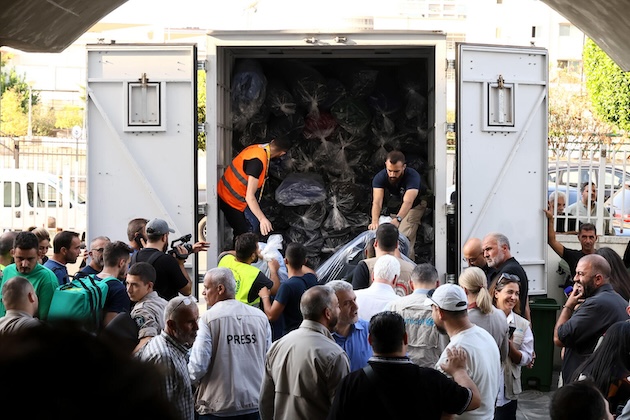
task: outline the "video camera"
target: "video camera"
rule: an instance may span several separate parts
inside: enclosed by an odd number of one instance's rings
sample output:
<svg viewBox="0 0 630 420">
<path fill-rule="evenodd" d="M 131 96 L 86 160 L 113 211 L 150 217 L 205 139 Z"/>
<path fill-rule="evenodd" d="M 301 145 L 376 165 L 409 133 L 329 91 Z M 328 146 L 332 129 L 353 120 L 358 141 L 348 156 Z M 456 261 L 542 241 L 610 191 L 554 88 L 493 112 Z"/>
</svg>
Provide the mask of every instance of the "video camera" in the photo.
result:
<svg viewBox="0 0 630 420">
<path fill-rule="evenodd" d="M 171 248 L 168 252 L 168 254 L 172 255 L 179 259 L 186 260 L 189 255 L 193 253 L 193 245 L 188 242 L 192 239 L 192 234 L 188 234 L 181 237 L 171 241 Z M 180 254 L 177 249 L 178 246 L 182 246 L 187 250 L 187 254 Z"/>
</svg>

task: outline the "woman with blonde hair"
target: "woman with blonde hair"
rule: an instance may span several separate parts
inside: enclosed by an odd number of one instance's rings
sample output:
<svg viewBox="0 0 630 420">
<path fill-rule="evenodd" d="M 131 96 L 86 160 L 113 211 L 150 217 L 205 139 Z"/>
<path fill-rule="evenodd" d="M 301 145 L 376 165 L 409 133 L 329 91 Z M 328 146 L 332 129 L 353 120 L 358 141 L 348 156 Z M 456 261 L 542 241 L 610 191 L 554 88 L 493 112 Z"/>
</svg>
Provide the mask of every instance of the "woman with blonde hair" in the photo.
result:
<svg viewBox="0 0 630 420">
<path fill-rule="evenodd" d="M 50 243 L 50 235 L 47 229 L 40 227 L 36 227 L 29 229 L 34 235 L 35 234 L 39 242 L 38 253 L 38 263 L 43 264 L 48 260 L 47 253 L 50 248 L 51 248 Z"/>
<path fill-rule="evenodd" d="M 506 316 L 506 320 L 510 327 L 509 351 L 508 356 L 502 363 L 503 377 L 503 384 L 500 388 L 495 411 L 495 420 L 515 420 L 516 416 L 518 395 L 522 392 L 521 379 L 521 368 L 528 365 L 532 362 L 534 354 L 534 338 L 529 321 L 517 313 L 520 305 L 520 278 L 513 274 L 503 273 L 495 284 L 492 293 L 494 303 Z"/>
<path fill-rule="evenodd" d="M 487 331 L 495 340 L 500 351 L 501 361 L 506 359 L 508 352 L 508 326 L 505 314 L 500 310 L 493 306 L 493 302 L 491 297 L 487 288 L 487 281 L 485 273 L 480 268 L 472 266 L 466 269 L 462 272 L 458 280 L 459 284 L 464 290 L 468 299 L 468 316 L 471 322 Z"/>
</svg>

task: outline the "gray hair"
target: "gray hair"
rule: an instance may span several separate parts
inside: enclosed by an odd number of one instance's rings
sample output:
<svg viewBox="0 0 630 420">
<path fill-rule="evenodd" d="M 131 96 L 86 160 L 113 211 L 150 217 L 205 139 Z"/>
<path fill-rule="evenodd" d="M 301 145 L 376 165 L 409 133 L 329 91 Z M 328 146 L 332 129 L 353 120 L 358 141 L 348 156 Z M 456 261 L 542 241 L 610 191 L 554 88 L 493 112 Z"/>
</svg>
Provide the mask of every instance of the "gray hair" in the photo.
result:
<svg viewBox="0 0 630 420">
<path fill-rule="evenodd" d="M 492 232 L 494 233 L 490 233 L 485 237 L 490 237 L 495 239 L 497 243 L 498 246 L 501 247 L 506 244 L 508 250 L 511 250 L 509 240 L 504 234 L 496 232 Z"/>
<path fill-rule="evenodd" d="M 417 284 L 430 284 L 434 286 L 438 280 L 438 273 L 436 269 L 432 264 L 427 263 L 423 263 L 416 266 L 411 273 L 410 277 L 412 281 Z"/>
<path fill-rule="evenodd" d="M 557 199 L 558 198 L 564 198 L 566 201 L 566 194 L 560 191 L 556 191 L 558 190 L 551 192 L 548 197 L 548 201 L 554 201 L 554 203 Z"/>
<path fill-rule="evenodd" d="M 108 242 L 111 242 L 110 238 L 106 236 L 98 236 L 94 238 L 90 241 L 90 249 L 95 242 L 100 240 Z"/>
<path fill-rule="evenodd" d="M 384 280 L 390 282 L 394 281 L 394 278 L 400 275 L 400 264 L 396 257 L 389 255 L 381 255 L 376 261 L 373 271 L 374 279 Z"/>
<path fill-rule="evenodd" d="M 300 311 L 302 312 L 303 318 L 307 320 L 318 321 L 321 317 L 326 308 L 332 309 L 332 303 L 335 293 L 333 289 L 327 285 L 317 285 L 319 286 L 314 286 L 305 291 L 301 298 L 300 305 Z"/>
<path fill-rule="evenodd" d="M 224 286 L 226 293 L 226 298 L 234 298 L 236 291 L 236 281 L 232 271 L 230 269 L 223 267 L 211 268 L 213 269 L 208 270 L 204 278 L 210 278 L 212 284 L 216 286 L 220 284 Z"/>
<path fill-rule="evenodd" d="M 327 283 L 326 284 L 326 285 L 332 288 L 335 293 L 342 291 L 350 291 L 354 290 L 352 284 L 344 280 L 334 280 Z"/>
<path fill-rule="evenodd" d="M 196 305 L 197 301 L 194 296 L 180 296 L 175 297 L 168 301 L 164 311 L 164 323 L 166 324 L 168 320 L 174 320 L 176 313 L 184 309 L 190 305 Z"/>
</svg>

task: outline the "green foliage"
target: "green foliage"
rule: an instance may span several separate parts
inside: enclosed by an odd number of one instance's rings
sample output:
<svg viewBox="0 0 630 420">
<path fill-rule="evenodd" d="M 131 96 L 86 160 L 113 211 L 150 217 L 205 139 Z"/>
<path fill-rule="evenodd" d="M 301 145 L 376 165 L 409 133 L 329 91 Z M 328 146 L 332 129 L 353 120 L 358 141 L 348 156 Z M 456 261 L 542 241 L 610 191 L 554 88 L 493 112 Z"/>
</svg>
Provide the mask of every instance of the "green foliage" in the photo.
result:
<svg viewBox="0 0 630 420">
<path fill-rule="evenodd" d="M 197 71 L 197 120 L 199 124 L 203 124 L 206 120 L 206 72 L 202 70 Z M 198 148 L 201 150 L 206 150 L 206 132 L 202 133 L 198 133 Z"/>
<path fill-rule="evenodd" d="M 617 64 L 590 39 L 586 43 L 584 49 L 584 65 L 587 89 L 593 103 L 594 111 L 606 121 L 626 131 L 630 130 L 630 74 L 623 72 Z"/>
<path fill-rule="evenodd" d="M 15 67 L 7 68 L 7 64 L 11 57 L 4 54 L 0 64 L 0 96 L 3 95 L 5 91 L 14 89 L 21 94 L 21 102 L 20 104 L 24 112 L 27 113 L 29 105 L 29 86 L 26 80 L 25 74 L 18 74 Z M 36 105 L 39 101 L 39 93 L 34 91 L 32 93 L 32 105 Z"/>
<path fill-rule="evenodd" d="M 83 119 L 84 113 L 83 108 L 79 106 L 66 105 L 56 114 L 56 120 L 54 124 L 55 128 L 66 129 L 70 129 L 75 126 L 83 127 Z"/>
<path fill-rule="evenodd" d="M 32 120 L 32 124 L 33 134 L 39 136 L 52 136 L 54 132 L 56 118 L 55 111 L 53 107 L 45 107 L 41 104 L 37 104 L 33 109 Z"/>
<path fill-rule="evenodd" d="M 27 134 L 28 128 L 28 118 L 21 106 L 23 95 L 15 87 L 5 91 L 0 100 L 1 117 L 0 120 L 0 131 L 7 135 L 18 136 L 23 136 Z"/>
</svg>

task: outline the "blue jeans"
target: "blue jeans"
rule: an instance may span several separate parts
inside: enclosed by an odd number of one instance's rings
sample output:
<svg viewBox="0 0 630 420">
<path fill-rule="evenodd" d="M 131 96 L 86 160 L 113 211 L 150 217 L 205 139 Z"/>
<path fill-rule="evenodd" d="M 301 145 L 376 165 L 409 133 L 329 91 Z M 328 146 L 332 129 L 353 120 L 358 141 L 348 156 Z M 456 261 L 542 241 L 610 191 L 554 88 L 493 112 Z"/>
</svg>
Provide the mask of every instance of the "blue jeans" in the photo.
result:
<svg viewBox="0 0 630 420">
<path fill-rule="evenodd" d="M 249 207 L 245 207 L 244 214 L 251 227 L 251 231 L 255 233 L 260 234 L 260 222 L 250 209 Z"/>
</svg>

